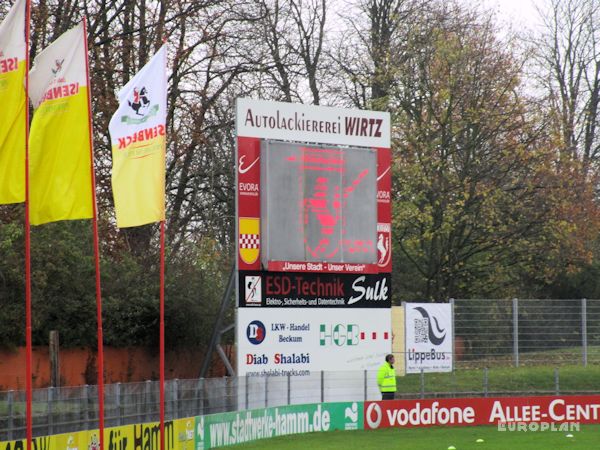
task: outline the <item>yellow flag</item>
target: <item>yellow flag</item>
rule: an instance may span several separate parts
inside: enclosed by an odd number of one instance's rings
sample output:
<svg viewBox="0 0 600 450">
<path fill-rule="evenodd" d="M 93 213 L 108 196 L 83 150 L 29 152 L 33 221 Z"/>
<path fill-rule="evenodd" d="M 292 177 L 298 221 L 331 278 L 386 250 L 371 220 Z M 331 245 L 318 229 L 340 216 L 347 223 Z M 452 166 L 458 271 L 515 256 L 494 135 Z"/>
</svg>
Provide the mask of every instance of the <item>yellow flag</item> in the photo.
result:
<svg viewBox="0 0 600 450">
<path fill-rule="evenodd" d="M 165 158 L 166 136 L 166 97 L 167 87 L 166 64 L 166 50 L 164 45 L 157 53 L 119 92 L 119 108 L 111 119 L 109 126 L 111 138 L 113 162 L 112 183 L 117 223 L 117 227 L 131 227 L 165 220 Z"/>
<path fill-rule="evenodd" d="M 62 220 L 93 218 L 92 189 L 92 167 L 90 143 L 86 50 L 83 22 L 62 35 L 35 58 L 33 68 L 30 73 L 29 94 L 35 109 L 30 132 L 30 218 L 33 225 Z"/>
<path fill-rule="evenodd" d="M 26 114 L 25 72 L 26 67 L 25 12 L 26 0 L 17 0 L 0 25 L 0 110 L 0 181 L 0 204 L 16 203 L 25 201 L 25 150 Z"/>
</svg>

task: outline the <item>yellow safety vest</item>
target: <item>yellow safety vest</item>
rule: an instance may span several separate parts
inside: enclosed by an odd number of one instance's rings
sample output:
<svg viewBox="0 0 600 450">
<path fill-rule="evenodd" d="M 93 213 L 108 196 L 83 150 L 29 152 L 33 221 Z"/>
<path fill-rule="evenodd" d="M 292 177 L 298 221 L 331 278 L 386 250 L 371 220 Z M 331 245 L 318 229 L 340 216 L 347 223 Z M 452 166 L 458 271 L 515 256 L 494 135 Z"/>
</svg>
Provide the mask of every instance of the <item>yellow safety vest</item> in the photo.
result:
<svg viewBox="0 0 600 450">
<path fill-rule="evenodd" d="M 381 365 L 378 371 L 377 377 L 377 381 L 379 388 L 381 392 L 396 392 L 396 377 L 395 370 L 387 361 Z"/>
</svg>

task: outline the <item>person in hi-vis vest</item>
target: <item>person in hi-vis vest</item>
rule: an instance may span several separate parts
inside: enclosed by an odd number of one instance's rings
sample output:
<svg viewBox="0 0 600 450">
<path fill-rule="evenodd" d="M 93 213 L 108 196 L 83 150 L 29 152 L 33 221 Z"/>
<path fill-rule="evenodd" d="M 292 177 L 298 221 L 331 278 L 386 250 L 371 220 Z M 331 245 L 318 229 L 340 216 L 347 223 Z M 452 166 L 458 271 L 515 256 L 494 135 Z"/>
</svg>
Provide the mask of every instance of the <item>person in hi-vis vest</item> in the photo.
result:
<svg viewBox="0 0 600 450">
<path fill-rule="evenodd" d="M 396 389 L 396 376 L 395 369 L 393 365 L 395 361 L 394 357 L 391 353 L 385 356 L 385 361 L 378 370 L 377 379 L 378 386 L 382 395 L 382 400 L 394 400 Z"/>
</svg>

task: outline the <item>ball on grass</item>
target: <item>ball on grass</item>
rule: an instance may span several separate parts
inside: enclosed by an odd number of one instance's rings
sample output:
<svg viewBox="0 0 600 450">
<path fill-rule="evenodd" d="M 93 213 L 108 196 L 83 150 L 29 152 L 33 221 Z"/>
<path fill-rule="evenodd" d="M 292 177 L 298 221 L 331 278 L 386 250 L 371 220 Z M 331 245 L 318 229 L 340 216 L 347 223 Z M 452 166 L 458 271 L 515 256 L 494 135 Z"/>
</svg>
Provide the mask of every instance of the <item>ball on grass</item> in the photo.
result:
<svg viewBox="0 0 600 450">
<path fill-rule="evenodd" d="M 448 450 L 456 450 L 456 447 L 455 447 L 451 445 L 451 446 L 448 447 Z"/>
<path fill-rule="evenodd" d="M 485 440 L 480 438 L 476 440 L 476 443 L 483 443 L 484 441 Z"/>
<path fill-rule="evenodd" d="M 566 437 L 568 438 L 572 438 L 573 436 L 573 434 L 567 434 Z"/>
</svg>

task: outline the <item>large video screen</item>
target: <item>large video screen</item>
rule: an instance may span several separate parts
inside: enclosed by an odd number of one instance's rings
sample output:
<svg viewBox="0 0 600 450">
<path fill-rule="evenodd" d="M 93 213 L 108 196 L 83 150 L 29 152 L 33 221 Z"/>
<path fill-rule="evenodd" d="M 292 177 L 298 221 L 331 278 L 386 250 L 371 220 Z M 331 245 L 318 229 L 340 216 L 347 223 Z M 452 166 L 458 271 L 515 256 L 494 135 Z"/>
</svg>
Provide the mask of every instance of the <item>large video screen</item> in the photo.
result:
<svg viewBox="0 0 600 450">
<path fill-rule="evenodd" d="M 262 265 L 267 268 L 269 261 L 286 261 L 373 264 L 377 263 L 377 153 L 373 149 L 330 146 L 313 146 L 275 141 L 262 140 L 260 153 L 261 171 L 261 207 Z"/>
</svg>

